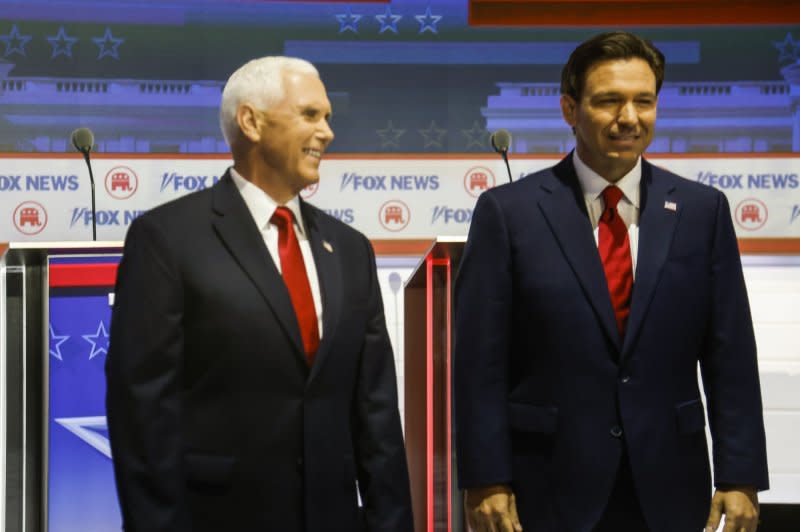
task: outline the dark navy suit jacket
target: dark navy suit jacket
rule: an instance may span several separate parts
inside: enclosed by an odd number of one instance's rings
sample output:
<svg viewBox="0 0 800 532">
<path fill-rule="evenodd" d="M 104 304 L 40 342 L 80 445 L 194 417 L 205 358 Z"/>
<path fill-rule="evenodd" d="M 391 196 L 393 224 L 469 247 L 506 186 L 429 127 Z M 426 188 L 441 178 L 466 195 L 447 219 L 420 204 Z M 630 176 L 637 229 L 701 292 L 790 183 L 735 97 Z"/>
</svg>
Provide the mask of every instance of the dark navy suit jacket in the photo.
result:
<svg viewBox="0 0 800 532">
<path fill-rule="evenodd" d="M 313 367 L 308 370 L 298 326 L 287 289 L 236 186 L 228 174 L 213 188 L 189 195 L 142 215 L 130 227 L 118 276 L 107 367 L 107 411 L 115 473 L 126 532 L 315 531 L 370 530 L 409 532 L 413 527 L 406 460 L 398 411 L 394 361 L 387 333 L 372 247 L 364 236 L 305 202 L 302 211 L 319 277 L 324 311 L 323 336 Z M 356 480 L 364 508 L 358 511 Z"/>
<path fill-rule="evenodd" d="M 624 340 L 620 340 L 602 266 L 571 155 L 556 166 L 483 193 L 477 202 L 456 285 L 455 391 L 458 471 L 462 488 L 509 482 L 515 491 L 522 526 L 529 531 L 589 531 L 597 523 L 608 502 L 623 451 L 626 447 L 635 486 L 648 526 L 655 532 L 702 530 L 708 515 L 711 492 L 704 410 L 698 383 L 698 361 L 701 369 L 713 442 L 714 484 L 744 484 L 765 490 L 768 484 L 762 410 L 754 336 L 736 239 L 727 202 L 722 193 L 642 162 L 638 258 L 630 315 Z"/>
</svg>

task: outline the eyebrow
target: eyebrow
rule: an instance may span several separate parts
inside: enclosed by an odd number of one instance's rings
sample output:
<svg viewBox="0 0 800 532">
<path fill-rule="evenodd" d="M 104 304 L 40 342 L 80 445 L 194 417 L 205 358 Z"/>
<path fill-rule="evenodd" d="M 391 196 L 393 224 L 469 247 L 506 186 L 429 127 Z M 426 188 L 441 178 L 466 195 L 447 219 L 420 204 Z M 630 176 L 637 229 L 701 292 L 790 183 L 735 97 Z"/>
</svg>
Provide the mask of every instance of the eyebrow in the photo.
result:
<svg viewBox="0 0 800 532">
<path fill-rule="evenodd" d="M 599 92 L 591 96 L 592 99 L 613 96 L 623 96 L 623 93 L 619 91 L 606 91 L 602 92 Z M 657 98 L 657 93 L 649 91 L 640 92 L 635 95 L 635 97 L 641 97 L 643 96 Z"/>
</svg>

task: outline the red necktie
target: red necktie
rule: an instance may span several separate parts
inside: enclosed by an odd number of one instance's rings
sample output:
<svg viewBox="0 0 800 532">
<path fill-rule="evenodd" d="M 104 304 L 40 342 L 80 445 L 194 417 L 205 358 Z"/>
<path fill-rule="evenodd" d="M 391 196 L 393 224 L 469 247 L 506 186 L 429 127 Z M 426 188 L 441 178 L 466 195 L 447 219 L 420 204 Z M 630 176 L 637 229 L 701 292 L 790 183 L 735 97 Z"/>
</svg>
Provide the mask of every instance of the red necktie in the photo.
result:
<svg viewBox="0 0 800 532">
<path fill-rule="evenodd" d="M 599 223 L 599 252 L 604 269 L 620 336 L 623 337 L 630 309 L 630 302 L 633 283 L 633 273 L 629 239 L 627 227 L 618 212 L 617 205 L 623 194 L 622 190 L 613 185 L 605 188 L 602 194 L 605 202 L 605 209 L 602 214 Z"/>
<path fill-rule="evenodd" d="M 298 322 L 309 366 L 313 364 L 315 354 L 319 345 L 319 334 L 317 317 L 310 286 L 303 258 L 293 225 L 293 214 L 287 207 L 277 207 L 271 219 L 272 223 L 276 225 L 279 231 L 279 253 L 283 278 L 288 290 Z"/>
</svg>

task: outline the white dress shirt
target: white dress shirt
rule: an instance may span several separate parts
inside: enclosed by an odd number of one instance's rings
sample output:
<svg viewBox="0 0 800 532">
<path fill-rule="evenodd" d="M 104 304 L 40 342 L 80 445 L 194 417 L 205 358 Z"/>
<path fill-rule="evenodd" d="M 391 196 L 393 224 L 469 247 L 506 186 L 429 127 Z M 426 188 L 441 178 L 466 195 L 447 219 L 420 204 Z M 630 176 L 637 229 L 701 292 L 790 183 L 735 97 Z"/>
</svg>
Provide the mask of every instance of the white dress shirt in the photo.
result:
<svg viewBox="0 0 800 532">
<path fill-rule="evenodd" d="M 247 180 L 231 166 L 230 173 L 237 188 L 241 194 L 256 225 L 260 231 L 265 244 L 279 273 L 282 271 L 278 244 L 279 232 L 277 226 L 270 221 L 278 205 L 267 193 Z M 294 214 L 294 228 L 302 255 L 311 290 L 318 321 L 319 338 L 323 336 L 323 313 L 319 280 L 310 244 L 301 213 L 299 197 L 297 195 L 284 205 Z"/>
<path fill-rule="evenodd" d="M 579 157 L 576 149 L 573 153 L 573 162 L 577 176 L 581 186 L 594 233 L 595 242 L 599 245 L 599 220 L 605 208 L 602 192 L 608 185 L 615 185 L 622 190 L 623 195 L 619 202 L 617 209 L 628 230 L 634 280 L 636 275 L 638 244 L 640 204 L 641 156 L 632 170 L 615 183 L 611 183 L 587 166 Z"/>
</svg>

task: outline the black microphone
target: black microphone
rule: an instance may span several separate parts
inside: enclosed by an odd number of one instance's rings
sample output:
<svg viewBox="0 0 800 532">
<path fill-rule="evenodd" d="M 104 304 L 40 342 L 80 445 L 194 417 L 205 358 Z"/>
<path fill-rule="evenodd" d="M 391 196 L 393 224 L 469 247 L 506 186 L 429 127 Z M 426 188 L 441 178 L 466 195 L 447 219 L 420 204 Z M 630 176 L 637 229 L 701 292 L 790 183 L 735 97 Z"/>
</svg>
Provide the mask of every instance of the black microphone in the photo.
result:
<svg viewBox="0 0 800 532">
<path fill-rule="evenodd" d="M 92 149 L 94 142 L 94 136 L 91 130 L 87 128 L 78 128 L 72 132 L 71 139 L 73 146 L 86 157 L 88 158 L 89 153 Z"/>
<path fill-rule="evenodd" d="M 491 145 L 494 150 L 501 155 L 506 165 L 508 174 L 509 182 L 512 182 L 512 178 L 507 154 L 511 143 L 511 135 L 509 131 L 505 129 L 500 129 L 491 134 L 490 140 Z"/>
<path fill-rule="evenodd" d="M 93 148 L 94 142 L 94 135 L 90 129 L 83 127 L 73 131 L 71 135 L 71 140 L 74 147 L 83 154 L 85 160 L 88 167 L 90 179 L 91 187 L 92 221 L 92 226 L 93 240 L 96 241 L 96 217 L 95 194 L 95 186 L 92 169 L 90 161 L 90 153 Z"/>
</svg>

